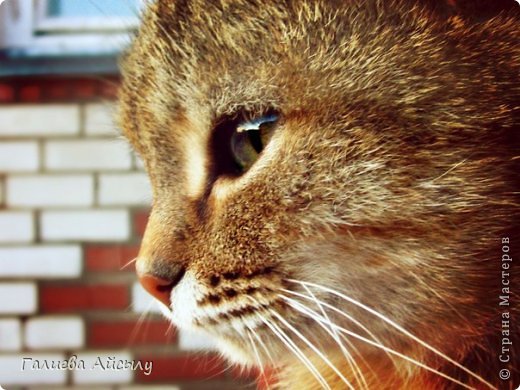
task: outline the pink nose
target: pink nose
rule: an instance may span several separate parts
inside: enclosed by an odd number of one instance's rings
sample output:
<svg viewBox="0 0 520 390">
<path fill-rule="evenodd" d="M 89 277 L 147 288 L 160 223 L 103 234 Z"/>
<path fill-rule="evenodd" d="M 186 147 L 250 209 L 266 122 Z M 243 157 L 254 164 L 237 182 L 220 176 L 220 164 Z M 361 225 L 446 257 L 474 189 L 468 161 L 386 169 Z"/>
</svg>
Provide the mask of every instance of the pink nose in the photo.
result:
<svg viewBox="0 0 520 390">
<path fill-rule="evenodd" d="M 139 275 L 139 281 L 145 290 L 158 300 L 163 303 L 169 308 L 171 304 L 170 299 L 171 292 L 180 279 L 176 281 L 174 281 L 157 277 L 150 274 Z"/>
</svg>

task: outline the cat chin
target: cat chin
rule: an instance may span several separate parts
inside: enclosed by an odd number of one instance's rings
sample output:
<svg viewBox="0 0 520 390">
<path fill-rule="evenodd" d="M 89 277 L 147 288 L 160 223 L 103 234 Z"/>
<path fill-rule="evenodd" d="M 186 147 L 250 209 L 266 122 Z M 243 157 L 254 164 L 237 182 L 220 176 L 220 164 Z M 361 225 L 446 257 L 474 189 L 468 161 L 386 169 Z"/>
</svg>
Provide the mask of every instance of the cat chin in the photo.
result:
<svg viewBox="0 0 520 390">
<path fill-rule="evenodd" d="M 227 339 L 223 339 L 217 336 L 216 340 L 216 344 L 219 351 L 229 362 L 236 364 L 243 367 L 251 367 L 257 365 L 257 363 L 254 356 L 247 351 L 243 349 L 243 348 Z"/>
<path fill-rule="evenodd" d="M 159 305 L 161 312 L 166 319 L 174 324 L 178 328 L 189 334 L 193 338 L 199 338 L 210 339 L 214 342 L 214 346 L 223 356 L 227 360 L 232 363 L 244 367 L 249 367 L 255 364 L 251 355 L 241 347 L 233 342 L 228 338 L 223 338 L 210 333 L 190 325 L 188 326 L 180 320 L 179 315 L 175 315 L 169 308 L 162 304 Z"/>
<path fill-rule="evenodd" d="M 191 273 L 187 272 L 183 278 L 179 283 L 172 291 L 170 298 L 171 304 L 171 310 L 168 310 L 168 318 L 178 327 L 185 329 L 194 330 L 194 321 L 197 316 L 197 301 L 203 296 L 203 292 L 195 277 Z"/>
</svg>

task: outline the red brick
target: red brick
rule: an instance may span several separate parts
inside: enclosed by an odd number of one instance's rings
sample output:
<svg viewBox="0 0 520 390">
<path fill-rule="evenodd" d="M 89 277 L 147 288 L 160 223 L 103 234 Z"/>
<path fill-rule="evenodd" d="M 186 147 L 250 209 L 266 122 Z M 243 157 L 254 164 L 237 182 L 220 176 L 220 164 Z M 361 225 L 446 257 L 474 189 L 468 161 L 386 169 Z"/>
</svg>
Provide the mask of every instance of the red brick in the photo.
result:
<svg viewBox="0 0 520 390">
<path fill-rule="evenodd" d="M 126 310 L 130 304 L 129 295 L 129 288 L 125 285 L 68 285 L 64 286 L 50 285 L 45 285 L 40 288 L 40 307 L 42 312 L 76 312 L 79 310 Z"/>
<path fill-rule="evenodd" d="M 174 327 L 169 323 L 165 321 L 144 321 L 139 323 L 132 321 L 119 321 L 117 322 L 112 321 L 108 322 L 94 322 L 89 325 L 89 345 L 95 347 L 125 347 L 132 346 L 153 345 L 174 344 L 176 341 L 176 333 Z"/>
<path fill-rule="evenodd" d="M 149 210 L 144 211 L 143 209 L 143 211 L 139 211 L 134 214 L 134 226 L 135 234 L 141 238 L 144 234 L 148 220 L 149 214 Z"/>
<path fill-rule="evenodd" d="M 97 82 L 94 80 L 81 80 L 76 82 L 74 86 L 74 91 L 77 98 L 84 99 L 92 99 L 97 97 Z"/>
<path fill-rule="evenodd" d="M 118 96 L 119 82 L 114 80 L 104 80 L 100 86 L 100 93 L 103 98 L 108 99 L 116 99 Z"/>
<path fill-rule="evenodd" d="M 19 93 L 20 93 L 20 99 L 25 102 L 35 102 L 40 101 L 42 96 L 41 91 L 42 93 L 40 86 L 38 85 L 28 85 L 23 87 L 22 87 Z"/>
<path fill-rule="evenodd" d="M 68 81 L 51 81 L 46 88 L 46 98 L 53 101 L 64 101 L 71 97 L 70 85 Z"/>
<path fill-rule="evenodd" d="M 112 271 L 118 271 L 122 270 L 135 272 L 135 263 L 133 260 L 137 257 L 139 250 L 139 245 L 87 245 L 85 248 L 85 257 L 87 270 L 95 272 Z"/>
<path fill-rule="evenodd" d="M 0 85 L 0 102 L 5 103 L 14 101 L 15 97 L 15 91 L 13 87 L 9 85 L 1 84 Z"/>
<path fill-rule="evenodd" d="M 165 356 L 162 357 L 152 356 L 140 356 L 138 359 L 142 361 L 153 361 L 153 369 L 151 375 L 146 375 L 141 371 L 136 371 L 137 382 L 152 382 L 178 380 L 215 379 L 224 377 L 228 364 L 216 355 L 206 355 Z"/>
</svg>

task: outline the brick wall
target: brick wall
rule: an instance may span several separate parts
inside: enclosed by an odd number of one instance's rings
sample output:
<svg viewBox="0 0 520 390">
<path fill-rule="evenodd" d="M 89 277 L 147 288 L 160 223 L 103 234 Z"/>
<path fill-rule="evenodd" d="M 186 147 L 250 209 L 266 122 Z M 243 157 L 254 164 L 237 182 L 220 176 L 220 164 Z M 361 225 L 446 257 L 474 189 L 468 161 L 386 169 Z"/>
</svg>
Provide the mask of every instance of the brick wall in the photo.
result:
<svg viewBox="0 0 520 390">
<path fill-rule="evenodd" d="M 146 175 L 129 147 L 113 128 L 112 113 L 117 80 L 93 80 L 78 78 L 56 78 L 26 79 L 0 80 L 0 385 L 7 389 L 63 389 L 68 388 L 101 389 L 221 389 L 246 388 L 255 380 L 251 374 L 240 374 L 217 357 L 216 353 L 206 350 L 208 342 L 195 336 L 177 332 L 158 313 L 157 306 L 136 282 L 132 260 L 136 256 L 147 219 L 150 191 Z M 146 375 L 144 370 L 89 370 L 99 356 L 106 362 L 110 358 L 154 363 L 151 375 Z M 22 369 L 23 357 L 40 361 L 64 361 L 75 355 L 86 364 L 86 370 Z"/>
</svg>

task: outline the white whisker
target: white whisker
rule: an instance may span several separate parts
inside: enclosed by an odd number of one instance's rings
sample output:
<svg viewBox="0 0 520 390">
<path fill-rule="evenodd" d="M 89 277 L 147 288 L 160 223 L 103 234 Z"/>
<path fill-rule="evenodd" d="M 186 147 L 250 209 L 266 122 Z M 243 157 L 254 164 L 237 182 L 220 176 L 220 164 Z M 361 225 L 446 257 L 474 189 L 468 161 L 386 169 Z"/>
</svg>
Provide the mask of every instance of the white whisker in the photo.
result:
<svg viewBox="0 0 520 390">
<path fill-rule="evenodd" d="M 420 367 L 455 383 L 467 389 L 476 390 L 475 388 L 465 384 L 458 380 L 427 365 L 401 353 L 384 345 L 375 342 L 335 324 L 328 322 L 316 312 L 302 305 L 297 305 L 290 303 L 293 308 L 310 317 L 319 322 L 323 322 L 352 337 L 397 356 Z"/>
<path fill-rule="evenodd" d="M 251 335 L 252 331 L 248 328 L 246 330 L 247 337 L 253 349 L 258 365 L 260 371 L 260 375 L 264 378 L 264 382 L 268 384 L 265 373 L 261 358 L 255 343 Z"/>
<path fill-rule="evenodd" d="M 291 352 L 293 352 L 304 365 L 312 374 L 316 379 L 322 386 L 324 389 L 331 390 L 330 386 L 312 363 L 294 343 L 276 324 L 270 322 L 261 315 L 262 314 L 257 313 L 257 315 L 272 332 L 281 340 L 283 344 L 287 346 Z"/>
<path fill-rule="evenodd" d="M 314 283 L 301 281 L 290 279 L 290 281 L 304 285 L 312 286 L 335 295 L 357 306 L 374 315 L 401 332 L 402 333 L 424 347 L 447 361 L 473 377 L 490 388 L 492 389 L 496 389 L 493 385 L 480 376 L 440 351 L 419 338 L 392 320 L 377 311 L 354 299 L 349 297 L 342 293 L 324 286 Z"/>
<path fill-rule="evenodd" d="M 274 310 L 270 309 L 271 314 L 277 317 L 279 321 L 280 321 L 295 334 L 325 362 L 342 380 L 350 389 L 354 390 L 354 387 L 352 385 L 344 376 L 332 363 L 326 356 L 299 331 L 278 313 Z"/>
<path fill-rule="evenodd" d="M 248 339 L 253 349 L 255 355 L 256 361 L 257 359 L 258 366 L 262 374 L 264 373 L 262 361 L 261 359 L 258 351 L 251 335 L 251 331 L 248 329 L 246 329 L 246 333 L 248 337 Z"/>
<path fill-rule="evenodd" d="M 346 318 L 361 329 L 377 343 L 382 344 L 382 341 L 376 336 L 366 327 L 355 318 L 349 314 L 344 312 L 332 305 L 328 303 L 318 299 L 317 300 L 320 304 Z M 313 300 L 311 298 L 301 293 L 300 293 L 286 289 L 281 289 L 281 291 L 309 300 Z M 396 365 L 395 360 L 391 354 L 386 354 L 393 363 L 395 367 Z"/>
<path fill-rule="evenodd" d="M 136 257 L 130 260 L 120 267 L 120 271 L 123 270 L 131 265 L 137 261 L 138 257 Z"/>
<path fill-rule="evenodd" d="M 149 306 L 140 314 L 138 319 L 136 322 L 135 326 L 134 326 L 130 335 L 129 342 L 130 343 L 134 342 L 138 334 L 146 320 L 146 318 L 150 313 L 151 305 L 147 305 Z"/>
<path fill-rule="evenodd" d="M 266 354 L 273 367 L 277 366 L 276 365 L 272 356 L 269 350 L 258 333 L 248 325 L 246 323 L 246 326 L 250 331 L 262 348 Z"/>
<path fill-rule="evenodd" d="M 342 342 L 336 329 L 330 326 L 330 332 L 327 327 L 323 327 L 331 336 L 336 342 L 340 348 L 356 378 L 357 383 L 358 383 L 368 390 L 368 385 L 362 372 L 357 363 L 352 355 L 345 347 Z M 309 295 L 312 300 L 319 308 L 323 316 L 327 321 L 332 322 L 323 307 L 320 302 L 314 294 L 307 286 L 303 286 Z M 343 339 L 352 349 L 356 350 L 354 345 L 347 339 Z M 322 325 L 321 323 L 318 324 Z"/>
</svg>

